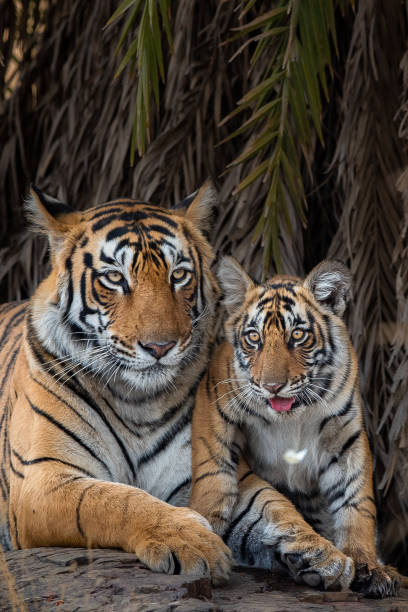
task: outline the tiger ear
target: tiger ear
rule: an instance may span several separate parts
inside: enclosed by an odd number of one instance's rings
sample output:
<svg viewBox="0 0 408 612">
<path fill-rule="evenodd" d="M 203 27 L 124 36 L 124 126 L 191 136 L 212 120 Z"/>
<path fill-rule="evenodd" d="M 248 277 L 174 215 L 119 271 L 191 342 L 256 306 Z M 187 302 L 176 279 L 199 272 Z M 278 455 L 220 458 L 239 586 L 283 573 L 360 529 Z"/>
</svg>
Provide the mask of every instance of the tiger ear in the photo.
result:
<svg viewBox="0 0 408 612">
<path fill-rule="evenodd" d="M 182 209 L 185 211 L 185 218 L 189 219 L 199 230 L 205 232 L 210 229 L 211 221 L 215 207 L 217 203 L 218 195 L 211 181 L 207 180 L 200 189 L 184 199 L 183 201 L 176 205 L 177 210 L 177 214 L 183 214 Z"/>
<path fill-rule="evenodd" d="M 217 271 L 217 276 L 224 294 L 223 302 L 229 311 L 233 311 L 243 304 L 245 300 L 245 296 L 249 288 L 254 287 L 254 283 L 242 267 L 233 257 L 226 256 L 222 258 Z"/>
<path fill-rule="evenodd" d="M 312 269 L 304 282 L 304 287 L 311 291 L 316 301 L 330 311 L 339 316 L 342 316 L 349 300 L 351 299 L 352 292 L 351 283 L 351 273 L 341 262 L 325 260 Z"/>
<path fill-rule="evenodd" d="M 67 233 L 72 227 L 80 221 L 80 214 L 75 211 L 68 205 L 42 192 L 35 186 L 31 184 L 30 194 L 25 203 L 25 209 L 27 217 L 35 231 L 48 235 L 52 252 L 57 251 L 61 245 Z"/>
</svg>

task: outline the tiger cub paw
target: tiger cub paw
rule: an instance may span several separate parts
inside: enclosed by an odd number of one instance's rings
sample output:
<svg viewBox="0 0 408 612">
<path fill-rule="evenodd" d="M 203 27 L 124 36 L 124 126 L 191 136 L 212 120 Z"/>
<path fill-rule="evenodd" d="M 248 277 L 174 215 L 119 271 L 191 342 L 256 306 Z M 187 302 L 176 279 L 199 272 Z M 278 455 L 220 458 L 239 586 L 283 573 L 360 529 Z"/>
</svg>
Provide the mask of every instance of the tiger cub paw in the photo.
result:
<svg viewBox="0 0 408 612">
<path fill-rule="evenodd" d="M 178 574 L 202 576 L 210 576 L 212 584 L 216 586 L 226 583 L 230 576 L 232 565 L 232 553 L 219 536 L 213 533 L 209 524 L 201 515 L 188 508 L 172 508 L 164 523 L 149 531 L 141 536 L 133 538 L 127 544 L 126 549 L 135 553 L 141 562 L 153 571 L 170 574 Z"/>
<path fill-rule="evenodd" d="M 346 556 L 329 543 L 324 541 L 324 546 L 309 547 L 304 550 L 298 550 L 295 543 L 293 543 L 293 550 L 289 552 L 284 553 L 281 558 L 288 568 L 290 573 L 296 582 L 306 584 L 324 590 L 343 590 L 348 588 L 354 577 L 354 564 L 351 558 Z"/>
<path fill-rule="evenodd" d="M 397 595 L 400 587 L 401 577 L 397 571 L 390 566 L 385 566 L 379 565 L 370 569 L 366 563 L 355 563 L 355 576 L 350 589 L 361 593 L 368 598 L 383 598 Z"/>
</svg>

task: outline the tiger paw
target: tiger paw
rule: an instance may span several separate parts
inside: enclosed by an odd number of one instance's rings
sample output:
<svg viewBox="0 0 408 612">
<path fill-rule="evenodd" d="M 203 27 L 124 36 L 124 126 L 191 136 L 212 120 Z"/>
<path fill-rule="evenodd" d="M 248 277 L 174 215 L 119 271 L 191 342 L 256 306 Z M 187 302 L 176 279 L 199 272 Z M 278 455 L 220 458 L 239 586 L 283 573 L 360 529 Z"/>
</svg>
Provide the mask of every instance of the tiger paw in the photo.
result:
<svg viewBox="0 0 408 612">
<path fill-rule="evenodd" d="M 297 546 L 295 541 L 291 546 L 292 550 L 282 554 L 281 559 L 286 565 L 290 573 L 296 582 L 306 584 L 324 590 L 343 590 L 348 588 L 354 576 L 354 564 L 351 558 L 346 556 L 327 541 L 322 538 L 322 542 L 317 542 L 316 546 L 309 546 L 302 550 Z"/>
<path fill-rule="evenodd" d="M 378 565 L 370 569 L 366 563 L 355 563 L 355 576 L 350 589 L 361 593 L 368 598 L 383 598 L 397 595 L 399 590 L 401 577 L 395 569 L 389 566 Z"/>
<path fill-rule="evenodd" d="M 199 514 L 188 508 L 171 508 L 164 522 L 149 530 L 141 536 L 132 538 L 127 544 L 126 550 L 134 552 L 140 560 L 153 571 L 170 574 L 178 574 L 204 576 L 210 576 L 213 585 L 217 586 L 225 583 L 229 580 L 232 564 L 232 553 L 219 536 L 213 533 L 207 521 Z"/>
</svg>

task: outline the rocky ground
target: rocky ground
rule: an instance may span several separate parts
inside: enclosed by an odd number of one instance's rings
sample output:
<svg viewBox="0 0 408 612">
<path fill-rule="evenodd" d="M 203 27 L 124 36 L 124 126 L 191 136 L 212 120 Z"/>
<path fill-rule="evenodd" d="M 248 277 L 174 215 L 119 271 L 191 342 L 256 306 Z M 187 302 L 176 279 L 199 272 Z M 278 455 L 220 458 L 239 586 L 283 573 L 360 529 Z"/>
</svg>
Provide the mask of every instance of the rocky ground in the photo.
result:
<svg viewBox="0 0 408 612">
<path fill-rule="evenodd" d="M 178 612 L 248 612 L 265 611 L 272 612 L 333 611 L 362 612 L 373 610 L 392 612 L 408 612 L 408 590 L 402 590 L 398 597 L 384 600 L 368 600 L 354 593 L 321 592 L 295 584 L 290 580 L 257 570 L 235 569 L 230 583 L 225 587 L 212 589 L 209 580 L 156 574 L 149 571 L 136 561 L 134 555 L 119 551 L 52 548 L 42 548 L 23 551 L 12 551 L 0 556 L 0 612 L 41 611 L 56 610 L 70 612 L 78 611 L 141 612 L 171 611 Z"/>
</svg>

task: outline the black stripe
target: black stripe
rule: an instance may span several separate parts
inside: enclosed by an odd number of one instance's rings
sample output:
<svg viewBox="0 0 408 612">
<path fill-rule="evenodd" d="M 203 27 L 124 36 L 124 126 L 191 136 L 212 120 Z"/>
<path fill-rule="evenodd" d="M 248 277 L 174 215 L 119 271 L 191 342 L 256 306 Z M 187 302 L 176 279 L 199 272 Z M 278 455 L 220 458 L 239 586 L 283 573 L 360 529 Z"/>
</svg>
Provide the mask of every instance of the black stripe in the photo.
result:
<svg viewBox="0 0 408 612">
<path fill-rule="evenodd" d="M 23 306 L 22 309 L 17 312 L 6 322 L 6 326 L 4 331 L 0 339 L 0 348 L 6 340 L 12 329 L 16 327 L 23 321 L 25 314 L 25 306 Z"/>
<path fill-rule="evenodd" d="M 220 416 L 227 424 L 232 425 L 237 425 L 238 423 L 238 421 L 234 421 L 231 419 L 229 417 L 221 408 L 218 404 L 218 400 L 216 400 L 216 407 L 218 412 Z"/>
<path fill-rule="evenodd" d="M 67 319 L 73 300 L 73 296 L 74 292 L 73 290 L 72 267 L 72 259 L 74 252 L 76 248 L 76 242 L 72 248 L 68 257 L 65 262 L 65 266 L 68 272 L 69 277 L 68 288 L 68 296 L 66 305 L 63 314 L 63 320 Z"/>
<path fill-rule="evenodd" d="M 74 407 L 65 400 L 58 394 L 50 389 L 46 385 L 36 378 L 37 377 L 31 376 L 32 380 L 42 387 L 42 388 L 55 397 L 65 405 L 71 410 L 88 426 L 96 432 L 96 428 L 83 417 Z"/>
<path fill-rule="evenodd" d="M 10 372 L 10 371 L 13 366 L 19 352 L 20 348 L 20 346 L 18 346 L 14 351 L 8 363 L 2 380 L 0 384 L 0 395 L 2 394 L 5 384 L 8 379 Z M 5 359 L 6 360 L 9 354 L 10 353 L 8 353 Z M 21 337 L 21 334 L 19 334 L 19 337 Z M 14 345 L 14 343 L 12 347 L 13 349 Z"/>
<path fill-rule="evenodd" d="M 168 503 L 172 497 L 176 495 L 181 489 L 191 483 L 191 478 L 186 478 L 185 480 L 180 483 L 177 487 L 175 487 L 165 500 Z"/>
<path fill-rule="evenodd" d="M 214 385 L 214 381 L 212 381 L 213 386 L 212 389 L 214 391 L 216 400 L 215 399 L 216 407 L 217 411 L 220 416 L 227 424 L 232 425 L 237 425 L 238 421 L 232 420 L 229 415 L 227 415 L 221 407 L 219 398 L 218 394 L 218 390 L 216 385 Z M 210 375 L 208 372 L 206 386 L 209 397 L 211 397 L 210 380 Z"/>
<path fill-rule="evenodd" d="M 154 231 L 164 235 L 168 237 L 175 238 L 176 236 L 172 231 L 165 227 L 158 225 L 152 224 L 154 225 L 149 225 L 147 229 L 149 233 L 150 232 Z"/>
<path fill-rule="evenodd" d="M 149 421 L 136 421 L 132 420 L 130 421 L 134 427 L 145 428 L 152 430 L 156 430 L 165 425 L 179 412 L 180 412 L 191 397 L 195 396 L 196 391 L 199 383 L 205 373 L 205 368 L 200 374 L 197 381 L 191 386 L 181 401 L 177 404 L 167 409 L 162 416 L 157 419 Z M 161 391 L 153 395 L 144 397 L 145 401 L 156 400 L 163 392 Z M 118 396 L 123 402 L 126 398 Z M 115 396 L 114 392 L 110 389 L 113 395 Z"/>
<path fill-rule="evenodd" d="M 24 479 L 24 475 L 15 468 L 14 467 L 11 460 L 10 460 L 9 464 L 12 472 L 17 476 L 22 479 Z"/>
<path fill-rule="evenodd" d="M 13 510 L 13 514 L 12 512 L 13 519 L 15 532 L 16 541 L 17 545 L 17 549 L 21 549 L 21 545 L 19 539 L 17 523 L 17 519 L 16 514 Z"/>
<path fill-rule="evenodd" d="M 206 460 L 201 462 L 197 467 L 199 467 L 211 461 L 214 461 L 218 467 L 227 467 L 231 472 L 235 472 L 236 466 L 221 455 L 215 454 L 212 451 L 211 445 L 209 443 L 203 436 L 200 436 L 199 439 L 205 446 L 210 456 Z M 231 455 L 231 450 L 229 446 L 215 433 L 215 437 L 222 445 L 225 448 L 229 455 Z"/>
<path fill-rule="evenodd" d="M 21 306 L 27 307 L 28 300 L 22 300 L 21 302 L 17 301 L 11 302 L 4 304 L 0 305 L 0 318 L 5 316 L 6 314 L 12 310 Z M 7 320 L 1 320 L 1 323 L 6 323 L 7 325 Z"/>
<path fill-rule="evenodd" d="M 337 495 L 339 487 L 342 487 L 343 483 L 344 482 L 340 481 L 332 485 L 322 492 L 327 498 L 330 504 L 332 501 L 332 494 Z M 342 489 L 342 493 L 343 495 L 348 486 L 360 476 L 362 472 L 362 469 L 359 469 L 356 473 L 349 477 Z"/>
<path fill-rule="evenodd" d="M 64 382 L 63 384 L 95 411 L 104 423 L 113 437 L 114 437 L 117 443 L 120 448 L 125 459 L 134 478 L 136 475 L 135 469 L 127 451 L 123 443 L 103 412 L 93 398 L 81 385 L 74 375 L 70 380 Z M 73 380 L 75 382 L 75 386 L 71 384 Z"/>
<path fill-rule="evenodd" d="M 163 214 L 159 214 L 157 211 L 152 209 L 151 212 L 153 218 L 163 222 L 168 225 L 174 229 L 178 229 L 178 223 L 172 219 L 163 212 Z M 151 227 L 150 223 L 147 227 L 149 230 Z"/>
<path fill-rule="evenodd" d="M 12 451 L 13 453 L 23 465 L 34 465 L 40 463 L 51 461 L 57 462 L 70 467 L 76 470 L 80 471 L 90 477 L 96 478 L 93 474 L 81 467 L 75 464 L 57 458 L 45 456 L 46 457 L 40 457 L 30 460 L 25 460 L 18 452 L 13 449 Z"/>
<path fill-rule="evenodd" d="M 5 477 L 4 468 L 0 467 L 1 476 L 0 481 L 0 485 L 3 501 L 6 501 L 8 498 L 8 484 Z M 5 484 L 3 484 L 3 479 L 4 481 Z"/>
<path fill-rule="evenodd" d="M 263 515 L 264 509 L 270 504 L 274 502 L 271 500 L 267 500 L 264 504 L 261 510 L 260 516 L 253 522 L 247 530 L 242 539 L 241 544 L 240 550 L 241 552 L 241 558 L 244 559 L 246 558 L 247 542 L 251 533 L 257 524 L 264 518 Z"/>
<path fill-rule="evenodd" d="M 181 565 L 179 560 L 176 554 L 172 551 L 171 550 L 171 555 L 173 560 L 174 566 L 174 570 L 173 574 L 176 575 L 180 575 L 181 571 Z"/>
<path fill-rule="evenodd" d="M 85 478 L 82 476 L 74 476 L 67 479 L 66 479 L 61 483 L 55 486 L 50 490 L 49 489 L 48 494 L 53 493 L 62 488 L 72 483 L 73 482 Z"/>
<path fill-rule="evenodd" d="M 151 450 L 142 455 L 138 461 L 138 467 L 149 462 L 166 449 L 175 438 L 191 421 L 193 406 L 191 406 L 183 416 L 179 419 L 173 425 L 158 441 Z"/>
<path fill-rule="evenodd" d="M 319 473 L 319 478 L 334 464 L 339 462 L 338 461 L 341 457 L 352 445 L 359 437 L 362 431 L 361 429 L 356 432 L 350 436 L 341 449 L 336 455 L 332 457 L 328 464 L 324 467 L 320 468 Z"/>
<path fill-rule="evenodd" d="M 245 508 L 231 523 L 227 530 L 223 536 L 224 541 L 227 542 L 231 535 L 233 531 L 238 524 L 251 509 L 255 502 L 257 498 L 263 491 L 268 490 L 273 490 L 272 487 L 263 487 L 257 491 L 251 498 L 249 502 Z"/>
<path fill-rule="evenodd" d="M 246 478 L 252 474 L 253 474 L 252 470 L 250 470 L 244 474 L 239 480 L 239 482 L 241 482 L 245 480 Z"/>
<path fill-rule="evenodd" d="M 362 432 L 362 430 L 360 429 L 350 436 L 343 446 L 342 447 L 341 451 L 339 453 L 339 458 L 347 451 L 360 436 Z"/>
<path fill-rule="evenodd" d="M 338 511 L 347 506 L 348 506 L 352 505 L 350 503 L 355 496 L 356 496 L 360 489 L 357 491 L 355 491 L 350 494 L 343 502 L 342 504 L 335 509 L 331 509 L 332 514 L 336 514 Z"/>
<path fill-rule="evenodd" d="M 201 475 L 195 479 L 195 483 L 196 483 L 201 480 L 211 476 L 217 476 L 220 474 L 226 474 L 230 476 L 230 477 L 233 476 L 230 471 L 221 469 L 214 472 L 207 472 Z"/>
<path fill-rule="evenodd" d="M 353 402 L 354 392 L 355 390 L 353 389 L 349 399 L 348 400 L 344 406 L 336 413 L 332 415 L 325 417 L 321 422 L 319 428 L 319 433 L 320 435 L 322 431 L 328 422 L 334 418 L 336 418 L 344 416 L 348 413 L 352 406 Z"/>
<path fill-rule="evenodd" d="M 77 527 L 79 532 L 84 538 L 86 537 L 81 525 L 80 516 L 80 508 L 82 504 L 85 495 L 88 490 L 96 485 L 96 483 L 94 483 L 83 489 L 80 495 L 76 509 L 76 517 Z"/>
<path fill-rule="evenodd" d="M 105 240 L 108 242 L 112 240 L 114 240 L 126 234 L 132 233 L 131 228 L 130 228 L 126 226 L 120 226 L 110 231 L 106 236 Z"/>
<path fill-rule="evenodd" d="M 83 448 L 95 459 L 103 466 L 111 478 L 113 479 L 113 476 L 108 466 L 92 449 L 75 434 L 49 414 L 36 406 L 32 403 L 26 394 L 25 395 L 26 399 L 30 406 L 33 411 L 46 419 L 70 437 L 79 445 Z"/>
</svg>

